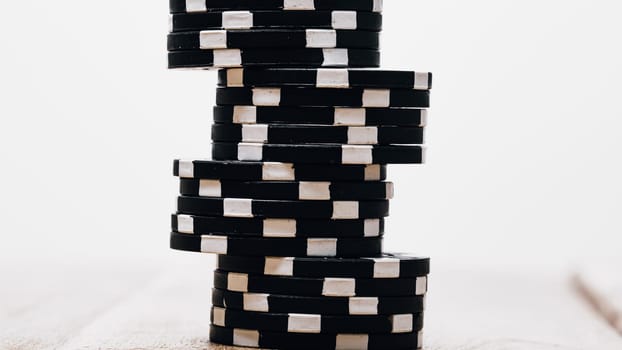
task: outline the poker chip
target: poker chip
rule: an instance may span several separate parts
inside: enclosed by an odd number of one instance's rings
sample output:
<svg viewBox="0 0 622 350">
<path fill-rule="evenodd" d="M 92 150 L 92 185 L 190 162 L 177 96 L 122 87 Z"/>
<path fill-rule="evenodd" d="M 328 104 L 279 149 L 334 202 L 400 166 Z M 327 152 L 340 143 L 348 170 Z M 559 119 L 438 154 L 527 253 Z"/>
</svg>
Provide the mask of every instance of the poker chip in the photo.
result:
<svg viewBox="0 0 622 350">
<path fill-rule="evenodd" d="M 172 214 L 172 231 L 188 234 L 204 235 L 209 234 L 260 237 L 338 238 L 380 237 L 384 232 L 384 218 L 358 220 L 350 219 L 338 220 L 328 219 L 324 220 L 312 219 L 269 219 L 247 218 L 234 218 L 198 216 L 179 214 Z"/>
<path fill-rule="evenodd" d="M 382 26 L 382 17 L 381 13 L 371 12 L 334 10 L 318 11 L 310 10 L 288 11 L 277 10 L 275 11 L 229 11 L 215 12 L 181 13 L 171 15 L 170 22 L 170 32 L 196 31 L 207 29 L 234 29 L 299 28 L 357 30 L 380 31 Z"/>
<path fill-rule="evenodd" d="M 247 182 L 224 180 L 198 179 L 180 179 L 180 194 L 186 196 L 244 198 L 276 200 L 366 200 L 389 199 L 393 198 L 393 183 L 389 182 L 325 182 L 269 181 Z"/>
<path fill-rule="evenodd" d="M 352 10 L 374 12 L 382 12 L 383 4 L 383 0 L 276 0 L 263 0 L 259 1 L 255 0 L 169 0 L 170 13 L 199 12 L 208 12 L 218 10 L 277 10 L 290 11 L 313 10 Z"/>
<path fill-rule="evenodd" d="M 382 243 L 382 237 L 348 238 L 285 238 L 245 237 L 210 235 L 191 235 L 172 232 L 170 239 L 170 248 L 177 250 L 205 253 L 250 256 L 288 256 L 313 257 L 328 257 L 341 256 L 345 257 L 362 256 L 373 256 L 381 253 Z"/>
<path fill-rule="evenodd" d="M 380 181 L 386 179 L 386 166 L 374 164 L 370 165 L 336 165 L 314 164 L 300 164 L 269 162 L 215 161 L 211 160 L 174 160 L 174 175 L 182 178 L 211 179 L 261 181 L 321 181 L 325 180 L 342 181 Z"/>
<path fill-rule="evenodd" d="M 227 160 L 277 162 L 294 162 L 336 164 L 422 164 L 424 160 L 424 150 L 423 146 L 399 145 L 353 145 L 331 144 L 271 144 L 249 143 L 231 143 L 213 142 L 212 147 L 212 158 L 216 160 Z"/>
<path fill-rule="evenodd" d="M 268 49 L 222 49 L 208 50 L 176 51 L 168 53 L 168 65 L 170 69 L 181 68 L 199 68 L 203 69 L 235 67 L 355 67 L 378 67 L 380 59 L 378 50 L 337 48 L 329 49 L 314 48 L 292 49 L 281 49 L 272 48 Z"/>
<path fill-rule="evenodd" d="M 214 106 L 214 123 L 253 124 L 296 124 L 362 126 L 401 126 L 422 127 L 426 125 L 428 112 L 426 109 L 404 108 L 355 108 L 317 107 L 249 106 L 234 105 L 236 106 Z"/>
<path fill-rule="evenodd" d="M 387 334 L 319 334 L 276 332 L 220 327 L 211 324 L 210 329 L 210 340 L 224 345 L 291 350 L 316 350 L 320 349 L 333 350 L 355 349 L 360 350 L 413 350 L 422 348 L 422 332 L 418 331 L 410 333 Z"/>
<path fill-rule="evenodd" d="M 214 30 L 208 30 L 172 33 L 168 35 L 168 41 L 167 46 L 169 51 L 217 49 L 264 49 L 277 48 L 281 49 L 288 48 L 346 48 L 379 50 L 379 33 L 368 31 L 321 29 L 254 29 Z"/>
<path fill-rule="evenodd" d="M 346 333 L 358 334 L 409 333 L 421 330 L 423 326 L 423 313 L 410 313 L 391 315 L 356 315 L 342 316 L 311 314 L 279 313 L 269 313 L 234 310 L 214 306 L 211 311 L 211 320 L 213 325 L 221 327 L 271 331 L 289 333 L 323 334 Z"/>
<path fill-rule="evenodd" d="M 338 278 L 398 279 L 405 278 L 413 278 L 427 276 L 430 271 L 430 258 L 404 254 L 384 253 L 375 257 L 363 258 L 310 258 L 288 257 L 244 257 L 224 255 L 219 255 L 217 261 L 218 269 L 228 272 L 237 272 L 251 274 L 259 274 L 271 276 L 283 276 L 323 278 L 333 277 Z"/>
<path fill-rule="evenodd" d="M 262 69 L 244 68 L 233 68 L 231 69 L 223 69 L 218 71 L 218 85 L 222 87 L 271 87 L 298 86 L 322 88 L 357 88 L 355 87 L 388 89 L 390 88 L 424 90 L 429 90 L 432 86 L 432 74 L 427 72 L 402 71 L 371 69 L 329 69 L 325 68 L 317 69 L 273 68 Z"/>
<path fill-rule="evenodd" d="M 274 313 L 306 313 L 328 315 L 387 315 L 411 313 L 419 313 L 424 311 L 425 296 L 366 297 L 306 297 L 287 295 L 231 292 L 218 289 L 212 289 L 212 305 L 237 310 Z"/>
<path fill-rule="evenodd" d="M 334 126 L 320 126 L 275 124 L 230 125 L 222 124 L 213 124 L 212 129 L 212 140 L 218 142 L 236 142 L 259 143 L 292 144 L 314 143 L 366 145 L 407 144 L 423 144 L 424 134 L 423 128 L 399 126 L 374 126 L 364 127 Z"/>
<path fill-rule="evenodd" d="M 217 88 L 216 99 L 217 105 L 239 105 L 262 106 L 323 106 L 346 107 L 408 107 L 425 108 L 429 107 L 429 91 L 425 90 L 403 89 L 328 88 L 298 87 L 263 88 L 231 87 L 229 88 Z"/>
<path fill-rule="evenodd" d="M 234 292 L 278 294 L 305 296 L 355 297 L 353 296 L 366 297 L 423 295 L 427 292 L 427 276 L 404 278 L 338 278 L 322 277 L 318 278 L 274 276 L 259 274 L 252 274 L 215 270 L 213 284 L 215 288 Z"/>
<path fill-rule="evenodd" d="M 184 214 L 204 216 L 216 216 L 246 218 L 298 218 L 321 219 L 362 219 L 386 217 L 389 212 L 389 200 L 361 201 L 287 200 L 265 200 L 242 198 L 216 198 L 181 196 L 177 200 L 178 208 L 178 214 Z"/>
</svg>

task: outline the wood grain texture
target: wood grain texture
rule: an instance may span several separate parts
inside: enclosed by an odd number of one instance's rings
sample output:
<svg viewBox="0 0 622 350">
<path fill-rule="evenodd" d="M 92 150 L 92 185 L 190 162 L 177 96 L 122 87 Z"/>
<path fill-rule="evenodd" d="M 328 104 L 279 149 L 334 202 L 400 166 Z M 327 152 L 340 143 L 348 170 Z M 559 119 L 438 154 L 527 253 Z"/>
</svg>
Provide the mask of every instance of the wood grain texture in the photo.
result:
<svg viewBox="0 0 622 350">
<path fill-rule="evenodd" d="M 0 268 L 3 284 L 0 290 L 0 350 L 93 350 L 98 349 L 131 350 L 143 349 L 226 350 L 243 349 L 209 344 L 208 337 L 212 259 L 194 257 L 181 264 L 154 263 L 138 266 L 116 263 L 105 266 L 82 264 L 57 266 L 50 264 L 24 268 L 3 264 Z M 447 271 L 435 269 L 432 274 L 425 329 L 427 350 L 511 350 L 622 349 L 622 339 L 575 294 L 565 274 L 527 274 L 503 271 Z"/>
<path fill-rule="evenodd" d="M 425 329 L 426 335 L 426 348 L 432 350 L 535 350 L 622 349 L 622 338 L 604 322 L 598 319 L 594 313 L 578 296 L 572 288 L 570 274 L 566 272 L 539 272 L 529 273 L 517 271 L 454 270 L 434 272 L 431 278 Z"/>
<path fill-rule="evenodd" d="M 605 320 L 622 335 L 622 275 L 619 270 L 622 265 L 622 261 L 615 260 L 604 262 L 585 264 L 578 270 L 574 277 L 575 286 L 579 292 L 601 317 Z"/>
</svg>

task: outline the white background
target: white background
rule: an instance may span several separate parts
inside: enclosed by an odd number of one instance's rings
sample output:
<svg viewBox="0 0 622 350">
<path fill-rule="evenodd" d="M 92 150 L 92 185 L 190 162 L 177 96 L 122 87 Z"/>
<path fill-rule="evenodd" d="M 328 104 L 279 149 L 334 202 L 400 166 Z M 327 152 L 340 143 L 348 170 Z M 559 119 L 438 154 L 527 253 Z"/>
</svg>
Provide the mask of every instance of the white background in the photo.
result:
<svg viewBox="0 0 622 350">
<path fill-rule="evenodd" d="M 386 1 L 385 7 L 382 60 L 383 67 L 434 71 L 433 106 L 428 134 L 428 164 L 422 167 L 394 166 L 389 171 L 397 191 L 387 229 L 386 249 L 418 252 L 450 264 L 522 265 L 527 264 L 567 264 L 598 256 L 619 255 L 621 225 L 622 68 L 620 5 L 613 1 L 474 0 Z M 0 24 L 0 114 L 0 151 L 2 162 L 0 188 L 0 257 L 84 262 L 89 259 L 152 261 L 186 256 L 168 251 L 169 214 L 173 212 L 177 183 L 171 172 L 174 157 L 209 156 L 211 112 L 215 93 L 215 72 L 166 71 L 167 5 L 165 0 L 47 1 L 7 1 Z"/>
</svg>

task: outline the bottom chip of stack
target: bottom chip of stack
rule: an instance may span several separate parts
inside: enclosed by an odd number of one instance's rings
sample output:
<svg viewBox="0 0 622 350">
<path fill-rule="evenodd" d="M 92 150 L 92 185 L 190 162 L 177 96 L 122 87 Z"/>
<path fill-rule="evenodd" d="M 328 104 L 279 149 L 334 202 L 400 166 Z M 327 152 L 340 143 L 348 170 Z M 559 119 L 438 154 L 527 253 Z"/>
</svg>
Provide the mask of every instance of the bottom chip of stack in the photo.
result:
<svg viewBox="0 0 622 350">
<path fill-rule="evenodd" d="M 288 350 L 327 350 L 331 349 L 340 350 L 409 350 L 422 348 L 422 331 L 408 333 L 394 334 L 319 334 L 297 333 L 263 331 L 222 327 L 210 325 L 210 337 L 212 341 L 226 345 L 268 348 Z"/>
<path fill-rule="evenodd" d="M 425 299 L 429 269 L 429 258 L 386 253 L 374 258 L 313 258 L 245 257 L 226 255 L 218 256 L 218 269 L 214 273 L 210 333 L 211 341 L 226 345 L 278 349 L 315 350 L 330 349 L 353 350 L 389 349 L 394 350 L 421 349 Z"/>
</svg>

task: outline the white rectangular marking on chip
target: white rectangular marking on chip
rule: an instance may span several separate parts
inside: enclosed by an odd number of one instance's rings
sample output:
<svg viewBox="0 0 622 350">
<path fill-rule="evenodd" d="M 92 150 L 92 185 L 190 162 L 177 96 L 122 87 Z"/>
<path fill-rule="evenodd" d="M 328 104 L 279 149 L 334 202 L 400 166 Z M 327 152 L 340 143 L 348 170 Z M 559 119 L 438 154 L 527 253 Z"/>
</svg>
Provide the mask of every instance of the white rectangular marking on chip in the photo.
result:
<svg viewBox="0 0 622 350">
<path fill-rule="evenodd" d="M 355 350 L 368 349 L 369 336 L 365 334 L 338 334 L 336 339 L 336 343 L 335 350 Z"/>
<path fill-rule="evenodd" d="M 359 202 L 355 201 L 334 201 L 333 206 L 332 219 L 359 219 Z"/>
<path fill-rule="evenodd" d="M 253 105 L 260 106 L 279 106 L 281 98 L 281 90 L 278 88 L 253 88 L 252 93 L 252 99 Z"/>
<path fill-rule="evenodd" d="M 267 275 L 290 276 L 293 276 L 294 260 L 293 258 L 284 258 L 270 257 L 266 257 L 265 259 L 264 274 Z"/>
<path fill-rule="evenodd" d="M 375 12 L 382 12 L 383 10 L 383 0 L 374 0 L 373 7 L 372 11 Z"/>
<path fill-rule="evenodd" d="M 427 109 L 423 109 L 421 110 L 420 111 L 420 120 L 421 118 L 420 125 L 418 126 L 422 127 L 426 126 L 428 123 L 429 112 Z"/>
<path fill-rule="evenodd" d="M 372 145 L 378 143 L 378 127 L 348 127 L 348 133 L 347 138 L 348 144 L 357 144 Z"/>
<path fill-rule="evenodd" d="M 257 111 L 255 106 L 233 106 L 233 115 L 232 119 L 234 124 L 252 124 L 256 123 L 257 115 Z"/>
<path fill-rule="evenodd" d="M 240 273 L 236 273 L 229 272 L 227 275 L 227 289 L 231 291 L 242 292 L 248 292 L 248 274 Z"/>
<path fill-rule="evenodd" d="M 341 164 L 373 164 L 373 146 L 361 146 L 343 145 L 342 148 L 342 157 Z"/>
<path fill-rule="evenodd" d="M 386 195 L 386 199 L 392 199 L 394 196 L 394 184 L 391 182 L 387 182 L 386 185 L 385 193 Z"/>
<path fill-rule="evenodd" d="M 262 160 L 263 156 L 263 144 L 243 143 L 238 143 L 238 160 L 243 161 L 258 161 Z"/>
<path fill-rule="evenodd" d="M 366 110 L 362 108 L 335 108 L 334 117 L 334 125 L 360 126 L 364 126 L 366 123 Z"/>
<path fill-rule="evenodd" d="M 202 179 L 199 182 L 199 196 L 204 197 L 221 197 L 222 195 L 221 184 L 220 180 Z"/>
<path fill-rule="evenodd" d="M 413 332 L 413 314 L 401 314 L 399 315 L 394 315 L 390 316 L 390 319 L 392 327 L 392 333 L 409 333 Z"/>
<path fill-rule="evenodd" d="M 377 164 L 374 164 L 366 166 L 365 171 L 365 180 L 368 181 L 379 181 L 381 178 L 381 166 Z"/>
<path fill-rule="evenodd" d="M 322 295 L 332 297 L 350 297 L 356 295 L 356 283 L 355 279 L 349 278 L 325 278 L 323 284 L 323 288 Z"/>
<path fill-rule="evenodd" d="M 315 10 L 315 4 L 314 0 L 283 0 L 283 4 L 284 10 Z"/>
<path fill-rule="evenodd" d="M 378 298 L 372 297 L 350 297 L 349 300 L 349 315 L 378 315 L 378 305 L 379 301 Z"/>
<path fill-rule="evenodd" d="M 249 142 L 264 143 L 268 141 L 268 125 L 258 124 L 254 125 L 242 125 L 242 142 Z"/>
<path fill-rule="evenodd" d="M 222 13 L 222 27 L 226 29 L 248 29 L 253 27 L 253 14 L 248 11 L 226 11 Z"/>
<path fill-rule="evenodd" d="M 254 347 L 259 347 L 259 331 L 253 330 L 237 329 L 233 329 L 233 344 L 237 346 Z"/>
<path fill-rule="evenodd" d="M 181 160 L 179 162 L 178 169 L 179 177 L 184 178 L 194 178 L 194 165 L 193 161 Z"/>
<path fill-rule="evenodd" d="M 228 217 L 234 217 L 251 218 L 253 217 L 252 208 L 252 199 L 228 198 L 223 199 L 223 216 Z"/>
<path fill-rule="evenodd" d="M 330 182 L 299 182 L 299 187 L 298 200 L 330 200 Z"/>
<path fill-rule="evenodd" d="M 367 237 L 378 237 L 380 234 L 380 219 L 366 219 L 364 223 L 364 236 Z"/>
<path fill-rule="evenodd" d="M 333 48 L 337 46 L 337 34 L 335 30 L 323 29 L 306 29 L 306 48 Z"/>
<path fill-rule="evenodd" d="M 224 254 L 228 254 L 228 237 L 224 236 L 218 236 L 203 235 L 201 238 L 201 252 L 207 253 Z"/>
<path fill-rule="evenodd" d="M 240 68 L 232 68 L 226 70 L 226 74 L 227 78 L 226 83 L 227 87 L 243 87 L 244 85 L 244 69 Z"/>
<path fill-rule="evenodd" d="M 199 41 L 201 49 L 227 49 L 227 30 L 204 30 L 199 33 Z"/>
<path fill-rule="evenodd" d="M 316 75 L 316 87 L 321 88 L 345 88 L 349 87 L 349 73 L 347 69 L 330 69 L 325 68 L 321 69 L 318 69 Z"/>
<path fill-rule="evenodd" d="M 225 327 L 226 327 L 225 314 L 226 316 L 226 310 L 223 308 L 218 307 L 214 306 L 213 309 L 213 322 L 216 326 Z"/>
<path fill-rule="evenodd" d="M 348 66 L 349 58 L 347 49 L 338 49 L 332 48 L 334 49 L 323 49 L 323 59 L 322 66 Z"/>
<path fill-rule="evenodd" d="M 429 88 L 429 73 L 425 72 L 426 73 L 421 73 L 415 72 L 414 75 L 414 87 L 412 87 L 416 90 L 428 90 Z"/>
<path fill-rule="evenodd" d="M 173 16 L 169 14 L 168 24 L 169 28 L 169 33 L 172 33 L 174 28 L 172 27 L 174 27 L 173 22 Z"/>
<path fill-rule="evenodd" d="M 305 314 L 288 314 L 288 332 L 301 333 L 321 333 L 321 315 Z"/>
<path fill-rule="evenodd" d="M 390 107 L 390 89 L 364 89 L 362 99 L 363 107 Z"/>
<path fill-rule="evenodd" d="M 194 221 L 192 217 L 188 215 L 177 215 L 177 232 L 181 233 L 190 234 L 194 234 Z"/>
<path fill-rule="evenodd" d="M 425 277 L 417 277 L 416 279 L 415 294 L 418 295 L 423 295 L 427 293 L 428 285 L 427 283 L 428 281 L 427 277 L 423 276 Z"/>
<path fill-rule="evenodd" d="M 268 300 L 269 294 L 244 293 L 243 296 L 243 309 L 246 311 L 269 312 L 269 304 Z"/>
<path fill-rule="evenodd" d="M 202 12 L 207 11 L 206 2 L 206 0 L 187 0 L 185 1 L 186 7 L 186 12 Z"/>
<path fill-rule="evenodd" d="M 375 258 L 371 260 L 375 261 L 374 262 L 374 278 L 396 278 L 400 277 L 400 260 L 392 258 Z"/>
<path fill-rule="evenodd" d="M 307 256 L 326 257 L 333 257 L 337 255 L 337 239 L 332 238 L 328 239 L 307 239 Z"/>
<path fill-rule="evenodd" d="M 220 49 L 213 51 L 213 56 L 214 66 L 219 67 L 233 67 L 240 66 L 242 62 L 241 49 Z"/>
<path fill-rule="evenodd" d="M 262 167 L 262 179 L 267 181 L 269 180 L 273 180 L 290 181 L 295 180 L 295 172 L 293 164 L 287 163 L 283 163 L 265 162 Z"/>
<path fill-rule="evenodd" d="M 273 237 L 292 238 L 296 237 L 297 228 L 297 224 L 295 219 L 265 219 L 263 222 L 263 237 Z"/>
<path fill-rule="evenodd" d="M 332 11 L 332 27 L 335 29 L 353 30 L 357 29 L 357 13 L 354 11 Z"/>
</svg>

